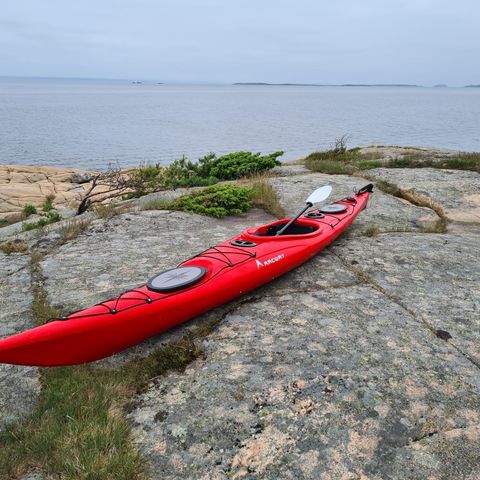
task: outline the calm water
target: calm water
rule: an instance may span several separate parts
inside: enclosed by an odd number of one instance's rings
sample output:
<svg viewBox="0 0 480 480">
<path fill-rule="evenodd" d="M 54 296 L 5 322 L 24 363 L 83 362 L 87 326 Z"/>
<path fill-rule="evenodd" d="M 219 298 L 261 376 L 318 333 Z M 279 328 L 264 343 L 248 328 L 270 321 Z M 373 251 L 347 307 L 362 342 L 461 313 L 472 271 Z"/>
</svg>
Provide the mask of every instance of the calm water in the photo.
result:
<svg viewBox="0 0 480 480">
<path fill-rule="evenodd" d="M 0 163 L 104 168 L 113 161 L 127 166 L 148 162 L 168 163 L 184 154 L 193 160 L 211 151 L 222 153 L 241 150 L 269 152 L 279 150 L 285 150 L 284 159 L 293 159 L 330 145 L 333 138 L 349 133 L 351 146 L 375 143 L 385 144 L 434 146 L 466 150 L 480 150 L 480 88 L 308 87 L 239 86 L 196 86 L 136 85 L 126 82 L 39 80 L 14 80 L 0 79 Z"/>
</svg>

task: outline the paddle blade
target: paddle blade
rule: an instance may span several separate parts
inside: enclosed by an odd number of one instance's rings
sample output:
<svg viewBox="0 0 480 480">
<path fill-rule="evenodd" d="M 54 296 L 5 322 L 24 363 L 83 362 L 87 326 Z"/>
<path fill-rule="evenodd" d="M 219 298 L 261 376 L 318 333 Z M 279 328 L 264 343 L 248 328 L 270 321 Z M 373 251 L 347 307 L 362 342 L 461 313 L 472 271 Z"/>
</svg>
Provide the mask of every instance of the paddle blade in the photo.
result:
<svg viewBox="0 0 480 480">
<path fill-rule="evenodd" d="M 306 201 L 307 205 L 309 203 L 313 204 L 321 202 L 327 199 L 330 195 L 332 191 L 332 187 L 328 185 L 319 188 L 312 193 L 308 198 Z"/>
</svg>

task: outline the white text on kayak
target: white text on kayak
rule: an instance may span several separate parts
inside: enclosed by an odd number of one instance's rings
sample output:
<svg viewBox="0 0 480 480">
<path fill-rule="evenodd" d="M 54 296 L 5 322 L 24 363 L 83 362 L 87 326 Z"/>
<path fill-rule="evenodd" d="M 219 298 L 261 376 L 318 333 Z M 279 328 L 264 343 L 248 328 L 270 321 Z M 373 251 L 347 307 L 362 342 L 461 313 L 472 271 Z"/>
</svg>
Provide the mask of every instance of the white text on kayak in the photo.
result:
<svg viewBox="0 0 480 480">
<path fill-rule="evenodd" d="M 282 253 L 265 261 L 261 262 L 263 261 L 256 260 L 257 268 L 259 269 L 267 266 L 271 264 L 279 261 L 285 258 L 285 254 Z"/>
</svg>

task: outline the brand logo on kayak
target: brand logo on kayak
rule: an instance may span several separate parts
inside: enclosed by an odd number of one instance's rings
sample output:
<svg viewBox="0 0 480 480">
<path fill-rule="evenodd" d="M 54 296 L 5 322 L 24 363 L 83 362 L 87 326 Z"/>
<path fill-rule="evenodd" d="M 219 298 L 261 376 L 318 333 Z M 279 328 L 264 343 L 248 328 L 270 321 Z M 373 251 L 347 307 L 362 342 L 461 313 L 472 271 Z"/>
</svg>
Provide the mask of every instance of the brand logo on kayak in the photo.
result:
<svg viewBox="0 0 480 480">
<path fill-rule="evenodd" d="M 282 253 L 265 261 L 261 262 L 263 261 L 256 260 L 257 268 L 259 269 L 268 266 L 285 258 L 285 254 Z"/>
</svg>

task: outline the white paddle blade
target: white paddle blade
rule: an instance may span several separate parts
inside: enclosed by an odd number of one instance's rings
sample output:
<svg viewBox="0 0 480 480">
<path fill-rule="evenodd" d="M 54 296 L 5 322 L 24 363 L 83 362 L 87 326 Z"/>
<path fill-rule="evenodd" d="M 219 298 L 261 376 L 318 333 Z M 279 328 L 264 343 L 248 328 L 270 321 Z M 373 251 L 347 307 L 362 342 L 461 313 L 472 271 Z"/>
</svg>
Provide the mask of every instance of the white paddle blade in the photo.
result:
<svg viewBox="0 0 480 480">
<path fill-rule="evenodd" d="M 313 204 L 321 202 L 327 199 L 330 195 L 332 191 L 332 187 L 328 185 L 319 188 L 312 193 L 308 198 L 306 201 L 307 205 L 309 203 Z"/>
</svg>

